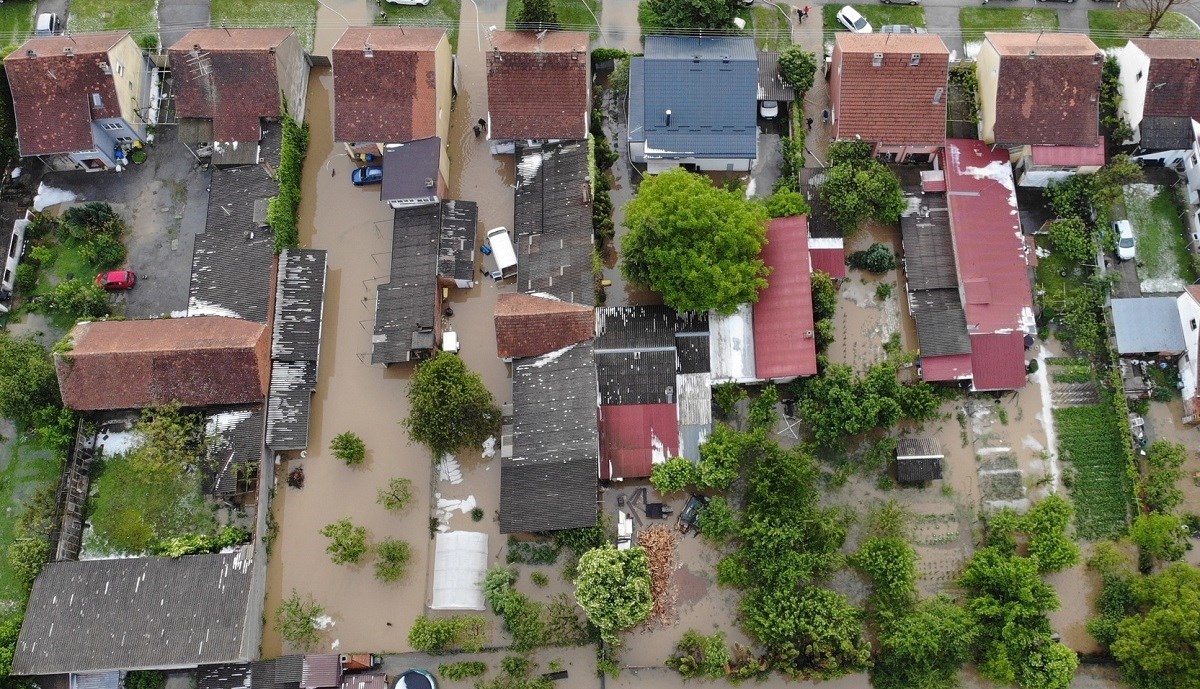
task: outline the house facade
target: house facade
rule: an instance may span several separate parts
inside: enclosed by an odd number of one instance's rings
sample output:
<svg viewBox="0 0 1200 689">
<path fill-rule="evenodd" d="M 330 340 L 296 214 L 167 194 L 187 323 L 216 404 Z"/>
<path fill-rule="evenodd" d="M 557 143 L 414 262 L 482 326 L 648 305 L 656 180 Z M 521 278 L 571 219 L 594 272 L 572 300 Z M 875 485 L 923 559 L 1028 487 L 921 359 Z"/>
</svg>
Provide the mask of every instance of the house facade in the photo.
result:
<svg viewBox="0 0 1200 689">
<path fill-rule="evenodd" d="M 979 135 L 984 142 L 1008 148 L 1020 185 L 1043 187 L 1051 181 L 1097 171 L 1105 162 L 1103 139 L 1099 130 L 1099 95 L 1104 54 L 1086 35 L 1066 33 L 1002 33 L 988 32 L 976 60 L 980 112 Z"/>
<path fill-rule="evenodd" d="M 446 197 L 449 172 L 448 139 L 453 86 L 453 56 L 446 30 L 404 27 L 349 27 L 331 50 L 334 78 L 334 139 L 345 144 L 348 154 L 359 160 L 383 158 L 385 186 L 405 193 L 382 199 L 397 208 L 435 203 Z M 403 150 L 409 143 L 421 143 Z M 395 160 L 389 168 L 389 155 Z"/>
<path fill-rule="evenodd" d="M 1179 167 L 1195 145 L 1193 122 L 1200 113 L 1200 40 L 1182 39 L 1141 38 L 1132 40 L 1115 52 L 1120 69 L 1120 114 L 1134 132 L 1129 143 L 1137 144 L 1133 154 L 1136 159 L 1172 167 Z"/>
<path fill-rule="evenodd" d="M 541 31 L 496 31 L 491 33 L 491 48 L 486 54 L 488 101 L 486 132 L 492 154 L 514 153 L 518 144 L 528 147 L 550 142 L 584 140 L 588 137 L 591 102 L 591 82 L 589 37 L 586 32 Z"/>
<path fill-rule="evenodd" d="M 749 171 L 757 156 L 757 109 L 759 85 L 758 60 L 753 37 L 735 37 L 647 36 L 645 43 L 645 57 L 631 59 L 629 89 L 627 142 L 633 163 L 646 165 L 647 173 L 654 174 L 682 166 L 705 171 Z"/>
<path fill-rule="evenodd" d="M 180 140 L 212 156 L 215 165 L 254 164 L 258 162 L 258 143 L 263 137 L 262 119 L 274 120 L 288 114 L 298 121 L 303 121 L 309 69 L 309 61 L 294 30 L 289 28 L 215 28 L 191 30 L 168 49 L 172 69 Z"/>
<path fill-rule="evenodd" d="M 125 152 L 136 143 L 145 142 L 148 124 L 154 121 L 152 85 L 155 69 L 128 31 L 31 38 L 6 57 L 4 64 L 12 93 L 20 156 L 40 158 L 51 170 L 82 170 L 92 172 L 117 169 L 125 164 Z"/>
<path fill-rule="evenodd" d="M 874 154 L 889 162 L 931 162 L 944 145 L 946 137 L 946 116 L 949 61 L 949 51 L 938 36 L 930 34 L 859 34 L 838 32 L 833 50 L 830 82 L 832 135 L 833 139 L 859 139 L 874 143 Z M 904 97 L 879 97 L 890 90 L 903 91 Z"/>
</svg>

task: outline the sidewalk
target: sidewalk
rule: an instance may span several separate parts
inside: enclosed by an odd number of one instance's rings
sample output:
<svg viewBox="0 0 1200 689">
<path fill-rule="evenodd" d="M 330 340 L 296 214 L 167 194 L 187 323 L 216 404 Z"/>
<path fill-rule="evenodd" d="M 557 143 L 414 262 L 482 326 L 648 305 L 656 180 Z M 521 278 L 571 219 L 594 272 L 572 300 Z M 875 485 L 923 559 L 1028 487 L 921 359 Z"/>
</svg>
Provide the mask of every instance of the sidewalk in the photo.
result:
<svg viewBox="0 0 1200 689">
<path fill-rule="evenodd" d="M 806 167 L 823 167 L 827 162 L 827 152 L 832 128 L 824 121 L 823 114 L 829 107 L 828 83 L 825 79 L 824 46 L 824 38 L 822 22 L 822 6 L 810 3 L 809 17 L 801 22 L 795 21 L 796 14 L 796 5 L 790 3 L 792 22 L 792 42 L 817 55 L 817 71 L 813 86 L 805 96 L 802 105 L 804 114 L 799 118 L 802 124 L 807 118 L 813 119 L 813 124 L 806 137 L 805 146 L 806 153 L 805 158 Z"/>
</svg>

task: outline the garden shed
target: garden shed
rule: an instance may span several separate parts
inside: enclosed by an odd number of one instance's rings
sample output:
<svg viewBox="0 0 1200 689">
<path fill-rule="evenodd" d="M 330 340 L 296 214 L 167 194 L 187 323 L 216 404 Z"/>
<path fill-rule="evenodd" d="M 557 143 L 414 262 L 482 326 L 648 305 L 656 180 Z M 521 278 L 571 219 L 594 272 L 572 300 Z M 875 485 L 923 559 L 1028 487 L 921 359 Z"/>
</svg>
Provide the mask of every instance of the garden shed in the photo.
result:
<svg viewBox="0 0 1200 689">
<path fill-rule="evenodd" d="M 1178 355 L 1187 349 L 1176 297 L 1113 298 L 1111 305 L 1118 353 L 1122 355 L 1163 354 Z"/>
<path fill-rule="evenodd" d="M 897 481 L 901 483 L 920 483 L 942 478 L 942 464 L 944 456 L 938 440 L 931 438 L 903 438 L 898 441 L 896 452 L 896 469 Z"/>
<path fill-rule="evenodd" d="M 488 552 L 488 535 L 480 532 L 452 531 L 437 534 L 435 550 L 433 592 L 431 610 L 485 610 L 485 603 L 481 583 L 487 568 Z"/>
</svg>

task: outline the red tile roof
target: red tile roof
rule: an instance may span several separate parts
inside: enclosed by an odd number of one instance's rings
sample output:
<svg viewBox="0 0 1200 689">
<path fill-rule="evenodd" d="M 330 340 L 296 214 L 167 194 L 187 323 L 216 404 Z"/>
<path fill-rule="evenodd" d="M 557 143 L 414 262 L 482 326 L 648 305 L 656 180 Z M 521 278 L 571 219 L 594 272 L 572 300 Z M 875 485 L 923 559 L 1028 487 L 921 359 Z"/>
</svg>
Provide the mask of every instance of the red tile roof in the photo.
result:
<svg viewBox="0 0 1200 689">
<path fill-rule="evenodd" d="M 928 382 L 952 382 L 972 378 L 972 355 L 969 353 L 927 357 L 920 357 L 921 371 L 921 378 Z"/>
<path fill-rule="evenodd" d="M 1001 144 L 1044 144 L 1085 146 L 1093 144 L 1099 135 L 1099 94 L 1104 53 L 1085 35 L 1065 33 L 988 33 L 984 35 L 1000 56 L 996 101 L 995 141 Z"/>
<path fill-rule="evenodd" d="M 489 137 L 496 140 L 529 139 L 554 139 L 581 140 L 587 137 L 586 119 L 590 107 L 589 98 L 590 71 L 587 32 L 547 32 L 540 41 L 535 32 L 515 32 L 499 31 L 492 34 L 492 50 L 487 52 Z"/>
<path fill-rule="evenodd" d="M 754 352 L 756 375 L 762 379 L 785 378 L 814 375 L 817 369 L 808 249 L 808 222 L 805 216 L 772 219 L 768 225 L 767 242 L 759 256 L 772 271 L 767 280 L 768 286 L 759 293 L 759 300 L 753 307 Z"/>
<path fill-rule="evenodd" d="M 843 242 L 842 238 L 809 238 L 809 254 L 812 271 L 821 271 L 836 279 L 846 278 L 847 274 Z"/>
<path fill-rule="evenodd" d="M 347 29 L 333 47 L 335 137 L 336 141 L 398 143 L 437 136 L 437 120 L 436 48 L 446 37 L 445 29 L 393 27 L 352 27 Z M 370 46 L 370 57 L 364 50 Z"/>
<path fill-rule="evenodd" d="M 84 322 L 71 331 L 72 350 L 54 355 L 61 393 L 65 406 L 78 411 L 137 408 L 177 401 L 187 408 L 259 402 L 265 397 L 269 373 L 270 330 L 263 324 L 218 315 L 170 319 Z"/>
<path fill-rule="evenodd" d="M 1027 383 L 1024 341 L 1024 333 L 1018 332 L 971 335 L 972 351 L 973 389 L 978 391 L 1011 390 L 1022 388 Z"/>
<path fill-rule="evenodd" d="M 679 455 L 679 437 L 676 404 L 647 404 L 640 405 L 603 406 L 599 407 L 599 432 L 600 454 L 599 475 L 601 479 L 642 478 L 650 476 L 652 466 L 656 458 L 660 461 Z"/>
<path fill-rule="evenodd" d="M 1096 144 L 1088 146 L 1031 145 L 1031 162 L 1035 165 L 1064 166 L 1068 167 L 1101 166 L 1105 165 L 1105 145 L 1102 137 L 1097 137 Z"/>
<path fill-rule="evenodd" d="M 973 367 L 978 387 L 981 375 L 985 381 L 1019 381 L 1024 384 L 1024 357 L 979 356 L 979 335 L 1012 334 L 1023 344 L 1023 333 L 1034 328 L 1033 302 L 1030 284 L 1028 256 L 1029 246 L 1021 232 L 1012 170 L 1007 151 L 973 140 L 948 140 L 946 148 L 947 196 L 956 262 L 965 304 L 965 313 L 973 348 Z M 1004 367 L 1013 368 L 998 374 L 997 369 Z"/>
<path fill-rule="evenodd" d="M 13 98 L 20 152 L 22 156 L 43 155 L 89 150 L 94 148 L 92 119 L 121 117 L 121 113 L 112 74 L 106 74 L 100 64 L 109 62 L 108 51 L 130 34 L 126 31 L 65 36 L 32 38 L 4 58 L 4 64 Z M 102 108 L 91 108 L 93 93 L 101 94 Z"/>
<path fill-rule="evenodd" d="M 1151 59 L 1148 74 L 1144 75 L 1147 86 L 1143 113 L 1143 117 L 1200 117 L 1200 39 L 1137 38 L 1131 41 Z M 1162 87 L 1154 88 L 1157 84 L 1166 84 Z"/>
<path fill-rule="evenodd" d="M 340 687 L 342 676 L 341 658 L 339 654 L 310 654 L 304 655 L 300 685 L 301 689 L 332 689 Z"/>
<path fill-rule="evenodd" d="M 295 30 L 287 28 L 238 28 L 234 29 L 196 29 L 188 32 L 168 50 L 173 73 L 177 115 L 181 118 L 212 119 L 214 139 L 221 142 L 256 141 L 260 134 L 256 120 L 263 117 L 274 118 L 282 115 L 282 104 L 276 50 Z"/>
<path fill-rule="evenodd" d="M 561 301 L 553 298 L 521 293 L 503 293 L 498 296 L 494 314 L 498 356 L 506 359 L 539 356 L 595 337 L 595 315 L 593 307 Z"/>
<path fill-rule="evenodd" d="M 941 146 L 946 137 L 946 119 L 949 52 L 939 37 L 933 34 L 858 34 L 839 32 L 836 36 L 830 89 L 834 113 L 833 139 L 857 138 L 881 144 L 924 145 Z M 887 93 L 902 93 L 904 97 L 879 97 Z M 911 64 L 917 55 L 917 65 Z M 876 66 L 876 55 L 881 57 Z"/>
</svg>

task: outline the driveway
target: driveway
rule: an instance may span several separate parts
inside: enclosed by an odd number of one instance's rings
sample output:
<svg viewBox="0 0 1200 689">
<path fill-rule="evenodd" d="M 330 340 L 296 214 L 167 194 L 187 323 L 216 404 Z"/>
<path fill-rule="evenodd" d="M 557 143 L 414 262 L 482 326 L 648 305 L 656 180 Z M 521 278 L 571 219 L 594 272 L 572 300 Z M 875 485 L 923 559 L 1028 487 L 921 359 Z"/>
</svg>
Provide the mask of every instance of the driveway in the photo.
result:
<svg viewBox="0 0 1200 689">
<path fill-rule="evenodd" d="M 48 173 L 43 180 L 45 184 L 75 192 L 80 202 L 101 201 L 111 204 L 126 221 L 127 267 L 137 273 L 139 280 L 135 289 L 113 295 L 115 310 L 128 318 L 147 318 L 185 311 L 187 307 L 194 236 L 204 228 L 207 209 L 209 173 L 198 168 L 196 160 L 183 145 L 175 141 L 175 127 L 160 127 L 146 163 L 132 166 L 122 173 L 88 173 L 82 172 Z"/>
<path fill-rule="evenodd" d="M 211 11 L 211 0 L 159 0 L 158 11 L 161 44 L 164 48 L 172 45 L 180 39 L 190 30 L 197 27 L 207 27 L 210 21 Z"/>
<path fill-rule="evenodd" d="M 38 0 L 37 5 L 37 14 L 48 13 L 56 13 L 65 27 L 69 9 L 69 0 Z"/>
</svg>

